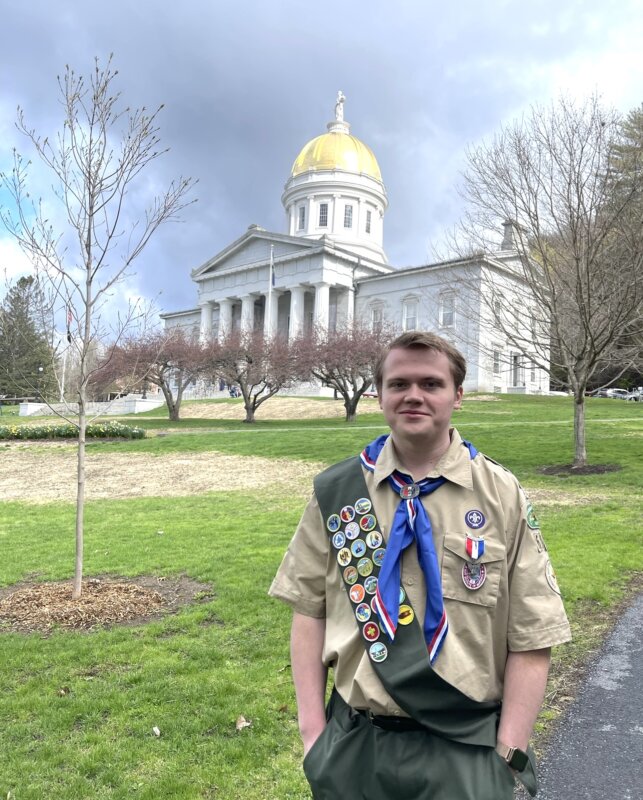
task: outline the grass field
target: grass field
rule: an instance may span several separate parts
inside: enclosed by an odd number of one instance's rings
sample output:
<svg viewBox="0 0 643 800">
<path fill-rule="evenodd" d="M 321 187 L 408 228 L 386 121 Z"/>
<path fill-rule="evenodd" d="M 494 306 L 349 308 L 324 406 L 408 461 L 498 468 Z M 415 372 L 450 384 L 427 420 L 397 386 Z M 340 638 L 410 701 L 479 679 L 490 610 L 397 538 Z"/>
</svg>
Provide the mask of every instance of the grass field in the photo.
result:
<svg viewBox="0 0 643 800">
<path fill-rule="evenodd" d="M 213 597 L 153 623 L 84 633 L 55 630 L 51 635 L 0 633 L 0 798 L 23 800 L 101 798 L 152 800 L 302 800 L 309 797 L 300 767 L 301 754 L 288 660 L 289 610 L 265 595 L 306 500 L 298 487 L 265 488 L 266 475 L 258 474 L 252 484 L 240 490 L 175 497 L 171 480 L 151 496 L 90 501 L 87 506 L 85 574 L 188 576 L 212 586 Z M 588 445 L 591 461 L 620 465 L 619 472 L 565 478 L 542 475 L 541 466 L 569 462 L 572 449 L 572 409 L 569 399 L 511 397 L 492 402 L 470 402 L 456 418 L 458 429 L 479 448 L 515 472 L 533 497 L 576 635 L 575 643 L 556 653 L 554 677 L 539 727 L 541 732 L 569 694 L 569 681 L 603 634 L 612 610 L 623 600 L 634 575 L 643 571 L 641 512 L 643 410 L 635 404 L 599 399 L 588 403 Z M 143 454 L 154 461 L 178 454 L 226 453 L 242 459 L 247 456 L 329 463 L 354 453 L 384 430 L 382 417 L 371 403 L 355 425 L 324 419 L 258 421 L 253 427 L 228 419 L 187 419 L 174 424 L 152 415 L 136 416 L 136 423 L 149 429 L 150 438 L 142 441 L 89 443 L 89 456 L 99 462 L 116 454 Z M 35 503 L 0 501 L 0 587 L 31 578 L 50 580 L 69 577 L 73 567 L 73 506 L 70 502 Z M 46 469 L 50 453 L 44 446 L 20 444 L 31 451 L 30 469 Z M 253 724 L 237 732 L 235 722 L 241 714 Z"/>
</svg>

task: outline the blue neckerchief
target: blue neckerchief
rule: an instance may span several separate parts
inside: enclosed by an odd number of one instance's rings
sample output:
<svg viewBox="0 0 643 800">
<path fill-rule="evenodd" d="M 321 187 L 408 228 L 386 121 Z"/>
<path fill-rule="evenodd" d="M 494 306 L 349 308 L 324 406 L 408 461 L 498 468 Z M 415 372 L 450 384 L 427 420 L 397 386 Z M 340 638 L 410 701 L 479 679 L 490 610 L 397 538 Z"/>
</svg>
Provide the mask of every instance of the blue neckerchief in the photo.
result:
<svg viewBox="0 0 643 800">
<path fill-rule="evenodd" d="M 434 491 L 446 482 L 446 478 L 440 477 L 433 479 L 427 478 L 415 483 L 411 476 L 395 470 L 388 478 L 389 485 L 401 498 L 393 520 L 383 562 L 380 570 L 374 604 L 382 625 L 392 640 L 395 636 L 399 615 L 400 576 L 401 554 L 415 538 L 419 562 L 424 575 L 427 589 L 426 608 L 424 623 L 424 634 L 431 664 L 437 656 L 448 631 L 448 624 L 442 596 L 441 577 L 434 547 L 431 522 L 419 498 Z M 372 472 L 389 434 L 384 434 L 365 447 L 360 457 L 365 468 Z M 477 454 L 477 449 L 470 443 L 463 440 L 472 460 Z M 404 497 L 404 486 L 418 486 L 407 494 L 416 496 Z"/>
</svg>

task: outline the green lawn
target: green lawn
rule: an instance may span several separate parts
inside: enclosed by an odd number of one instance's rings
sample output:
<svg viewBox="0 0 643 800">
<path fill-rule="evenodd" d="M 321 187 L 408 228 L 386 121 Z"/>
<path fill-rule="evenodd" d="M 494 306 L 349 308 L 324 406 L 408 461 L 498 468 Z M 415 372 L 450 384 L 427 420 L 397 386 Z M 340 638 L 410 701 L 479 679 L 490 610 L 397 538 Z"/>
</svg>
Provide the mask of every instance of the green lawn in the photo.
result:
<svg viewBox="0 0 643 800">
<path fill-rule="evenodd" d="M 289 610 L 265 594 L 301 511 L 303 500 L 266 491 L 214 493 L 195 497 L 171 497 L 171 485 L 154 498 L 94 501 L 87 503 L 86 574 L 189 576 L 212 585 L 213 598 L 151 624 L 85 633 L 54 632 L 50 637 L 1 633 L 0 685 L 0 797 L 18 800 L 101 798 L 152 800 L 284 800 L 309 797 L 300 767 L 301 754 L 288 663 Z M 633 574 L 643 572 L 641 529 L 641 411 L 637 404 L 598 400 L 588 403 L 588 445 L 592 461 L 621 465 L 619 473 L 563 478 L 541 475 L 539 466 L 571 460 L 571 403 L 565 398 L 509 398 L 493 402 L 471 402 L 457 417 L 458 428 L 481 449 L 516 472 L 528 489 L 540 490 L 549 500 L 537 509 L 577 637 L 575 644 L 559 650 L 554 673 L 568 675 L 596 644 L 602 620 L 622 598 Z M 137 442 L 93 442 L 88 446 L 95 457 L 108 452 L 145 452 L 157 459 L 168 453 L 211 451 L 330 462 L 356 452 L 384 429 L 381 415 L 373 412 L 349 427 L 339 420 L 259 422 L 254 426 L 214 420 L 187 420 L 170 427 L 167 421 L 136 416 L 136 423 L 165 434 Z M 73 505 L 66 503 L 36 505 L 0 502 L 0 585 L 8 585 L 35 574 L 44 580 L 68 578 L 73 566 Z M 242 714 L 253 723 L 238 733 L 234 721 Z M 544 712 L 540 726 L 557 711 L 553 701 Z"/>
</svg>

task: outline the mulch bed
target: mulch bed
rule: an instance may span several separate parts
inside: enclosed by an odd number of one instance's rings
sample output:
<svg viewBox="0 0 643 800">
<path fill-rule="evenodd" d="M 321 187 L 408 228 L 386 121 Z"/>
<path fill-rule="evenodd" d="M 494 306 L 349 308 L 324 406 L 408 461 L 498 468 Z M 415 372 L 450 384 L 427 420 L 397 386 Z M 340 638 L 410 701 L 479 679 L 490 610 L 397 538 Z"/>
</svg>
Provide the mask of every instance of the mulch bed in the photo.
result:
<svg viewBox="0 0 643 800">
<path fill-rule="evenodd" d="M 81 598 L 72 600 L 72 582 L 30 583 L 18 584 L 0 589 L 0 632 L 49 633 L 57 629 L 89 631 L 96 628 L 145 622 L 169 613 L 196 600 L 203 602 L 212 598 L 211 587 L 186 577 L 172 578 L 142 576 L 135 579 L 109 577 L 91 578 L 83 582 Z"/>
<path fill-rule="evenodd" d="M 557 475 L 564 477 L 579 475 L 585 475 L 604 474 L 610 472 L 621 471 L 621 466 L 617 464 L 597 464 L 581 466 L 574 466 L 572 463 L 567 465 L 554 465 L 541 468 L 540 473 L 547 475 Z"/>
</svg>

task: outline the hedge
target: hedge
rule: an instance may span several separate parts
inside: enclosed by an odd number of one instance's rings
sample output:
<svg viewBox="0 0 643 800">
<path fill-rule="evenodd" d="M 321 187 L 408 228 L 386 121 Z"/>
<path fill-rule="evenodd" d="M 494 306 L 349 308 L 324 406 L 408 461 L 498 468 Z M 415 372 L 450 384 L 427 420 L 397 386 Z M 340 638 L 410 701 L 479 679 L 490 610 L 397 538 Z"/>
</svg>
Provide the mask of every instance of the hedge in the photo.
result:
<svg viewBox="0 0 643 800">
<path fill-rule="evenodd" d="M 14 425 L 0 426 L 0 440 L 10 440 L 14 439 L 25 440 L 62 439 L 78 438 L 78 427 L 70 423 L 61 423 L 59 424 L 27 425 Z M 100 423 L 91 423 L 86 427 L 86 438 L 114 438 L 137 439 L 145 438 L 146 434 L 144 429 L 130 426 L 114 421 Z"/>
</svg>

